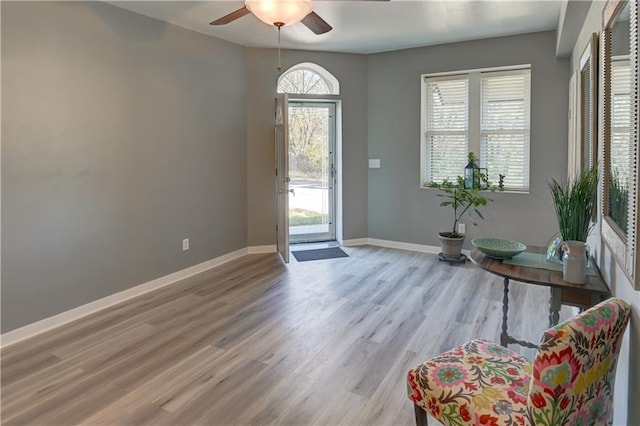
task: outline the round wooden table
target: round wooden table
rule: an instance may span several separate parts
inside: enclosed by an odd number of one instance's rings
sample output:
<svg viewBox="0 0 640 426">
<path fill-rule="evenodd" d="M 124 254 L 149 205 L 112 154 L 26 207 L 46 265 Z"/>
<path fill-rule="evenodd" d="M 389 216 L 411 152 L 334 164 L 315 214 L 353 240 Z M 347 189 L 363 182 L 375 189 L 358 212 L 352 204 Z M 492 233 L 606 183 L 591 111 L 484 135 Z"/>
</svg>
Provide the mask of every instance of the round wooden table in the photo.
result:
<svg viewBox="0 0 640 426">
<path fill-rule="evenodd" d="M 577 306 L 582 310 L 594 305 L 611 296 L 609 290 L 592 260 L 597 276 L 587 275 L 587 282 L 583 284 L 570 283 L 563 280 L 563 273 L 559 271 L 507 264 L 502 261 L 490 258 L 474 247 L 470 252 L 470 258 L 472 262 L 484 270 L 504 278 L 502 330 L 500 340 L 501 345 L 506 346 L 511 343 L 533 348 L 538 347 L 533 343 L 515 339 L 507 333 L 507 327 L 509 300 L 508 296 L 509 290 L 509 283 L 511 279 L 525 283 L 550 287 L 549 318 L 549 327 L 557 324 L 559 320 L 559 312 L 562 304 Z M 541 254 L 545 253 L 545 248 L 532 246 L 527 248 L 527 252 Z"/>
</svg>

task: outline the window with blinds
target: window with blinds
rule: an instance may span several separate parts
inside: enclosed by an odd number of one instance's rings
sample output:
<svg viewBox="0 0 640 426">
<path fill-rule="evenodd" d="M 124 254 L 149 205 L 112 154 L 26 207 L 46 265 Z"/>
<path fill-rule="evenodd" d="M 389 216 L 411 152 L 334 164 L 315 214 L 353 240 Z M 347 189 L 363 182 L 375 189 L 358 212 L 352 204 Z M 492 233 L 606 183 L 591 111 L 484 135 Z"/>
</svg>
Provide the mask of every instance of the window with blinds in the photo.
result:
<svg viewBox="0 0 640 426">
<path fill-rule="evenodd" d="M 490 177 L 496 183 L 500 175 L 505 175 L 504 184 L 507 190 L 529 190 L 529 148 L 530 104 L 530 70 L 524 70 L 481 73 L 481 110 L 480 153 L 481 165 L 487 168 Z"/>
<path fill-rule="evenodd" d="M 468 112 L 469 108 L 468 95 L 468 77 L 458 77 L 450 79 L 431 79 L 426 85 L 425 138 L 427 142 L 424 146 L 426 158 L 426 171 L 428 181 L 442 182 L 445 178 L 457 176 L 467 163 L 468 141 Z"/>
<path fill-rule="evenodd" d="M 421 172 L 423 187 L 432 182 L 440 182 L 446 178 L 453 180 L 464 173 L 468 152 L 474 152 L 480 159 L 480 166 L 487 168 L 490 181 L 497 185 L 500 174 L 505 175 L 505 189 L 515 191 L 529 191 L 530 90 L 530 66 L 523 66 L 519 68 L 479 70 L 445 75 L 423 76 L 421 167 Z"/>
</svg>

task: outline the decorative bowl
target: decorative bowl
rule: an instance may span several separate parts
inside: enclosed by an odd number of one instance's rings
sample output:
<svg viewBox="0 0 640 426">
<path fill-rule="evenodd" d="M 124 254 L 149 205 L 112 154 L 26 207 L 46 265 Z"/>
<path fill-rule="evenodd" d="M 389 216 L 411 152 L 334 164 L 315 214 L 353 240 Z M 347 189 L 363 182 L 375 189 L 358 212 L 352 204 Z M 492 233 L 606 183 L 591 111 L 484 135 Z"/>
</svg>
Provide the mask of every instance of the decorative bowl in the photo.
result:
<svg viewBox="0 0 640 426">
<path fill-rule="evenodd" d="M 527 247 L 526 245 L 517 241 L 495 238 L 478 238 L 473 240 L 472 241 L 472 245 L 490 258 L 499 259 L 509 259 L 525 251 Z"/>
</svg>

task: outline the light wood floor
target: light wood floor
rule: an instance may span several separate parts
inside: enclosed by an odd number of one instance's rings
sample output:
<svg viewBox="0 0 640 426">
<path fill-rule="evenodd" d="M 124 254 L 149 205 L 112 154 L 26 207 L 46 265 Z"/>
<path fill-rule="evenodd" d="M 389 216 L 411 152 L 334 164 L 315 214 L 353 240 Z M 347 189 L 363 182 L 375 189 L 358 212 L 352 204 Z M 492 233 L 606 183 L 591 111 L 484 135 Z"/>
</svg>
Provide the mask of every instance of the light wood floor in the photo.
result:
<svg viewBox="0 0 640 426">
<path fill-rule="evenodd" d="M 283 265 L 275 254 L 246 256 L 201 275 L 122 304 L 1 351 L 2 425 L 144 424 L 198 425 L 318 424 L 413 425 L 413 408 L 406 396 L 405 376 L 408 369 L 429 357 L 476 336 L 498 341 L 501 312 L 502 280 L 469 264 L 453 266 L 440 262 L 432 255 L 365 246 L 344 249 L 351 257 Z M 536 341 L 546 324 L 547 288 L 511 283 L 510 335 Z M 572 310 L 563 308 L 562 317 L 570 315 Z"/>
</svg>

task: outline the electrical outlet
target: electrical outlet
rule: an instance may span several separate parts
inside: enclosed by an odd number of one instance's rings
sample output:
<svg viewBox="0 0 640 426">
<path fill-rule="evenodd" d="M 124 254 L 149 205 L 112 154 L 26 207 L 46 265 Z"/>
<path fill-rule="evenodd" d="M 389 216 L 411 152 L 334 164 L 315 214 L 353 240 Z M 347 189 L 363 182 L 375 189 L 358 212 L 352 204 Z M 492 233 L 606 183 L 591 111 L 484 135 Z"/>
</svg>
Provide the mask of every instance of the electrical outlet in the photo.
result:
<svg viewBox="0 0 640 426">
<path fill-rule="evenodd" d="M 189 250 L 189 240 L 190 239 L 186 238 L 182 240 L 182 250 L 185 251 Z"/>
<path fill-rule="evenodd" d="M 380 159 L 370 159 L 368 160 L 369 164 L 369 168 L 380 168 L 381 166 L 381 164 Z"/>
<path fill-rule="evenodd" d="M 466 232 L 466 224 L 462 223 L 459 223 L 458 226 L 458 233 L 463 234 L 467 233 Z"/>
</svg>

